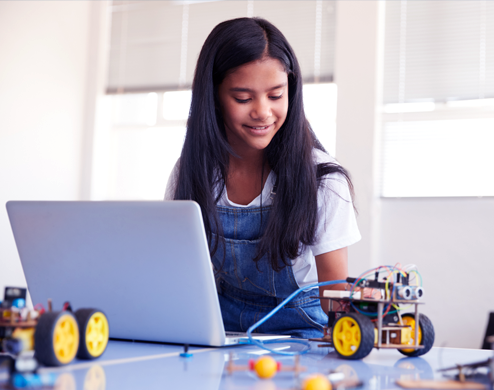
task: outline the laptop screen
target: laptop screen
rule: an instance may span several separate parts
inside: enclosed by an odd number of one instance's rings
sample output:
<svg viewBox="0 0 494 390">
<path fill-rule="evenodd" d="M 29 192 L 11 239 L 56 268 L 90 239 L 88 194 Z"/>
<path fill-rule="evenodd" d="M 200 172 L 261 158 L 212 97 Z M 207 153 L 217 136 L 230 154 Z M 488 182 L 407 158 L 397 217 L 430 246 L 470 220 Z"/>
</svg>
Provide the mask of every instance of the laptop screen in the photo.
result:
<svg viewBox="0 0 494 390">
<path fill-rule="evenodd" d="M 19 254 L 33 302 L 46 304 L 48 298 L 52 299 L 54 310 L 61 310 L 63 303 L 69 301 L 74 309 L 92 307 L 104 311 L 110 321 L 110 338 L 207 345 L 223 345 L 225 335 L 200 208 L 194 201 L 10 201 L 6 205 Z"/>
</svg>

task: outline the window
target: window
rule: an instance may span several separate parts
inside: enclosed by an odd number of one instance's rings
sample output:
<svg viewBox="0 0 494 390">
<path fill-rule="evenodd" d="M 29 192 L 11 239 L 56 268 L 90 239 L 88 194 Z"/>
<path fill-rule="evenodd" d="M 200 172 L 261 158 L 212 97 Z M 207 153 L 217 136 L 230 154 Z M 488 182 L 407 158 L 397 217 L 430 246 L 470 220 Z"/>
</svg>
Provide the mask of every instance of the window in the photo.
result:
<svg viewBox="0 0 494 390">
<path fill-rule="evenodd" d="M 386 3 L 385 58 L 383 96 L 381 167 L 382 171 L 381 195 L 385 197 L 487 196 L 494 196 L 494 155 L 491 151 L 494 145 L 494 3 L 487 1 L 445 1 L 435 2 L 402 0 Z"/>
</svg>

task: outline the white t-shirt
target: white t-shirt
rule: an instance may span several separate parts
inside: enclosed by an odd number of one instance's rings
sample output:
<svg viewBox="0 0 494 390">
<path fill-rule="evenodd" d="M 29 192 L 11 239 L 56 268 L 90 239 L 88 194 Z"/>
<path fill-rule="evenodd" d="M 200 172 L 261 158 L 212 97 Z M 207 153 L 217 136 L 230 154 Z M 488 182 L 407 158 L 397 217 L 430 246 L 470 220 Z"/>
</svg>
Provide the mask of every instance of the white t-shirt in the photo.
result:
<svg viewBox="0 0 494 390">
<path fill-rule="evenodd" d="M 318 191 L 318 217 L 315 244 L 306 248 L 302 254 L 292 262 L 292 269 L 299 287 L 318 282 L 315 256 L 346 247 L 360 240 L 361 236 L 358 228 L 348 185 L 344 177 L 338 173 L 328 174 L 323 178 Z M 261 195 L 263 207 L 273 203 L 270 195 L 276 180 L 276 174 L 271 170 L 264 186 L 262 193 L 247 205 L 239 205 L 229 200 L 226 188 L 217 204 L 223 206 L 245 208 L 260 207 Z M 178 174 L 178 160 L 168 180 L 165 196 L 165 200 L 173 200 Z M 317 149 L 313 149 L 313 157 L 315 164 L 326 163 L 336 163 L 336 160 L 327 154 Z"/>
</svg>

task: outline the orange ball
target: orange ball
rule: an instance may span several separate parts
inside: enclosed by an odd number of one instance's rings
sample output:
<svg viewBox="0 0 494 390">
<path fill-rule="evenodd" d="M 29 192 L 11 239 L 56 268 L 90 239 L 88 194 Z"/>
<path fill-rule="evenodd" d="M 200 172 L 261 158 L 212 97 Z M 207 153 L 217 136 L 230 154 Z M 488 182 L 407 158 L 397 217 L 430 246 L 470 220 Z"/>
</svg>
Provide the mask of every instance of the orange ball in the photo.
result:
<svg viewBox="0 0 494 390">
<path fill-rule="evenodd" d="M 327 378 L 324 375 L 320 374 L 315 374 L 304 380 L 302 387 L 302 390 L 331 390 L 332 388 L 331 384 Z"/>
<path fill-rule="evenodd" d="M 263 379 L 268 379 L 274 376 L 278 369 L 278 365 L 276 361 L 270 356 L 263 356 L 256 360 L 254 365 L 254 369 L 258 376 Z"/>
</svg>

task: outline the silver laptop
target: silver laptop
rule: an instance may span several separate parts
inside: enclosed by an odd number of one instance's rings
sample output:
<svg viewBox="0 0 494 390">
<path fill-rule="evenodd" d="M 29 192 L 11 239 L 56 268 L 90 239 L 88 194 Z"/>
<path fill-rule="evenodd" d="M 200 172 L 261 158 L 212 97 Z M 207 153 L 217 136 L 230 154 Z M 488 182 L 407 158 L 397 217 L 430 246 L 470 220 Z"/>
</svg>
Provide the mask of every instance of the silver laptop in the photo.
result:
<svg viewBox="0 0 494 390">
<path fill-rule="evenodd" d="M 54 310 L 61 310 L 64 302 L 69 301 L 73 309 L 90 306 L 103 310 L 110 321 L 110 338 L 215 346 L 236 344 L 244 340 L 245 334 L 235 333 L 225 334 L 200 208 L 196 202 L 188 201 L 10 201 L 6 205 L 15 240 L 33 303 L 46 303 L 48 298 L 52 299 Z"/>
</svg>

